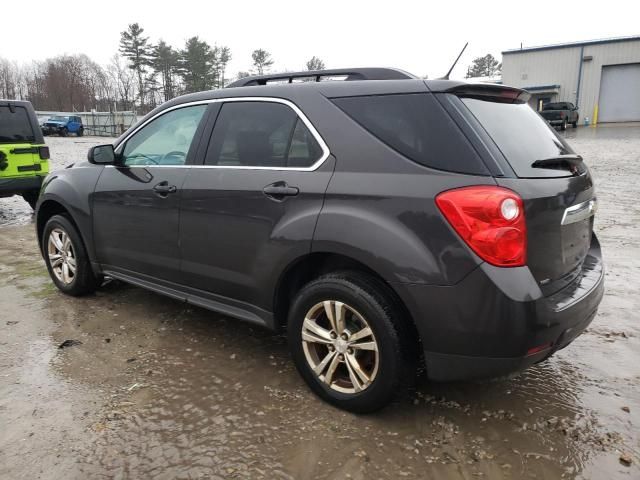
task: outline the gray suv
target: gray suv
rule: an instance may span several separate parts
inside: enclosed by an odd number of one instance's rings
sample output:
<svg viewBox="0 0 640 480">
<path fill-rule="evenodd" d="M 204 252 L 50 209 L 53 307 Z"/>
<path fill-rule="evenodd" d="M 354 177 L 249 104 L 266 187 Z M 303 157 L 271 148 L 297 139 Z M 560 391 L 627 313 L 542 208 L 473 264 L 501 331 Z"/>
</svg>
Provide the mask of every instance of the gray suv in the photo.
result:
<svg viewBox="0 0 640 480">
<path fill-rule="evenodd" d="M 504 375 L 544 360 L 576 338 L 592 321 L 603 294 L 603 262 L 593 226 L 596 199 L 592 178 L 581 157 L 527 105 L 527 92 L 504 86 L 421 79 L 394 69 L 352 69 L 306 72 L 245 78 L 225 89 L 185 95 L 156 108 L 113 144 L 94 147 L 85 160 L 47 177 L 37 207 L 37 234 L 50 276 L 58 288 L 69 295 L 88 294 L 100 286 L 104 275 L 273 330 L 286 329 L 294 364 L 313 391 L 326 400 L 349 411 L 368 412 L 382 407 L 424 367 L 428 378 L 440 381 Z"/>
</svg>

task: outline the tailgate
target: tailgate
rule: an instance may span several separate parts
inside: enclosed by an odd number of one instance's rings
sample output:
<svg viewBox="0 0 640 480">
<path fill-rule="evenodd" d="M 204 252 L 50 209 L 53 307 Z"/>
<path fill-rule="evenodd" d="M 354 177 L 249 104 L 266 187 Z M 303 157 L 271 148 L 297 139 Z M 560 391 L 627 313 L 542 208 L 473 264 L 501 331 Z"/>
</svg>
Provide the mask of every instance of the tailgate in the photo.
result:
<svg viewBox="0 0 640 480">
<path fill-rule="evenodd" d="M 13 177 L 18 176 L 23 177 L 33 175 L 46 173 L 46 161 L 40 159 L 38 146 L 32 146 L 28 144 L 0 144 L 0 177 Z"/>
<path fill-rule="evenodd" d="M 556 111 L 550 110 L 552 111 L 542 111 L 541 113 L 542 117 L 548 120 L 557 120 L 562 118 L 562 113 L 564 113 L 560 111 Z"/>
<path fill-rule="evenodd" d="M 568 284 L 580 273 L 582 265 L 591 244 L 595 206 L 594 188 L 589 172 L 580 175 L 566 178 L 544 179 L 497 179 L 498 184 L 519 193 L 524 203 L 527 228 L 527 264 L 546 295 L 554 293 Z"/>
<path fill-rule="evenodd" d="M 526 103 L 518 102 L 509 103 L 476 97 L 461 99 L 489 135 L 515 173 L 516 178 L 496 178 L 497 183 L 518 193 L 523 198 L 527 231 L 527 265 L 545 293 L 549 295 L 560 289 L 578 275 L 591 243 L 595 205 L 595 193 L 591 175 L 583 161 L 559 135 L 535 112 Z"/>
</svg>

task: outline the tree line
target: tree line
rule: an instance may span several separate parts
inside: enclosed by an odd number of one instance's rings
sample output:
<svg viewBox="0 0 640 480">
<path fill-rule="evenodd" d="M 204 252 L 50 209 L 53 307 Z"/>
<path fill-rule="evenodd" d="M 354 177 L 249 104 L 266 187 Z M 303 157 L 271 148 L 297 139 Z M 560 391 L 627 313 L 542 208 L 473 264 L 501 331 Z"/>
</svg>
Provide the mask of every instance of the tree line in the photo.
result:
<svg viewBox="0 0 640 480">
<path fill-rule="evenodd" d="M 188 39 L 182 48 L 176 48 L 161 39 L 153 43 L 139 24 L 134 23 L 121 33 L 118 51 L 106 65 L 100 65 L 84 54 L 72 55 L 62 55 L 29 64 L 21 64 L 0 58 L 0 98 L 30 100 L 36 110 L 87 111 L 94 109 L 99 111 L 130 110 L 145 114 L 159 104 L 185 93 L 221 88 L 233 80 L 256 74 L 266 74 L 275 63 L 271 53 L 261 48 L 254 50 L 251 55 L 252 71 L 243 71 L 228 76 L 227 68 L 233 54 L 228 46 L 211 45 L 197 36 Z M 305 64 L 308 70 L 325 69 L 324 61 L 314 56 Z"/>
<path fill-rule="evenodd" d="M 261 47 L 251 53 L 252 71 L 241 71 L 229 76 L 226 69 L 232 58 L 232 50 L 228 46 L 211 45 L 197 36 L 188 39 L 182 48 L 176 48 L 161 39 L 153 43 L 138 23 L 132 23 L 121 33 L 118 51 L 106 65 L 100 65 L 86 55 L 62 55 L 29 64 L 21 64 L 0 58 L 0 98 L 30 100 L 37 110 L 72 111 L 87 111 L 94 109 L 101 111 L 134 111 L 144 114 L 163 102 L 183 94 L 224 87 L 229 81 L 255 74 L 263 74 L 269 71 L 275 62 L 271 53 Z M 500 74 L 501 64 L 490 54 L 474 59 L 467 71 L 466 78 Z M 325 62 L 314 55 L 306 64 L 306 70 L 321 70 L 325 68 Z"/>
</svg>

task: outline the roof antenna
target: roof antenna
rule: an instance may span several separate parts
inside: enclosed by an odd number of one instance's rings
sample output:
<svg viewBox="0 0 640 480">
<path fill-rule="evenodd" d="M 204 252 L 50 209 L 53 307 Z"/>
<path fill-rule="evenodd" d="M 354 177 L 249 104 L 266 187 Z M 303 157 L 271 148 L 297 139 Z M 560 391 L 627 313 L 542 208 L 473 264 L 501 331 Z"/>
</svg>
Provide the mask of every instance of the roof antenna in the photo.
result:
<svg viewBox="0 0 640 480">
<path fill-rule="evenodd" d="M 460 52 L 460 53 L 449 70 L 445 76 L 440 78 L 442 80 L 449 80 L 449 77 L 452 71 L 456 65 L 468 45 L 468 42 L 466 42 L 465 45 Z"/>
</svg>

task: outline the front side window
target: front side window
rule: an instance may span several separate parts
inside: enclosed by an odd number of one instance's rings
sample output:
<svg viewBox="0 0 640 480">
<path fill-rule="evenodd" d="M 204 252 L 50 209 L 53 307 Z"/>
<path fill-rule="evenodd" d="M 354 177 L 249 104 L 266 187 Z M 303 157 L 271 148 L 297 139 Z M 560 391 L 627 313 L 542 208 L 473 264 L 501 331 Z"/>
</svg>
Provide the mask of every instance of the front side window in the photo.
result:
<svg viewBox="0 0 640 480">
<path fill-rule="evenodd" d="M 245 102 L 228 102 L 222 106 L 209 144 L 205 164 L 218 166 L 281 167 L 303 168 L 311 166 L 322 157 L 322 149 L 307 127 L 293 109 L 281 103 L 249 101 Z"/>
<path fill-rule="evenodd" d="M 124 165 L 128 166 L 145 165 L 184 165 L 195 133 L 208 105 L 197 105 L 177 109 L 164 114 L 152 121 L 137 132 L 128 140 L 123 150 L 122 159 Z"/>
</svg>

